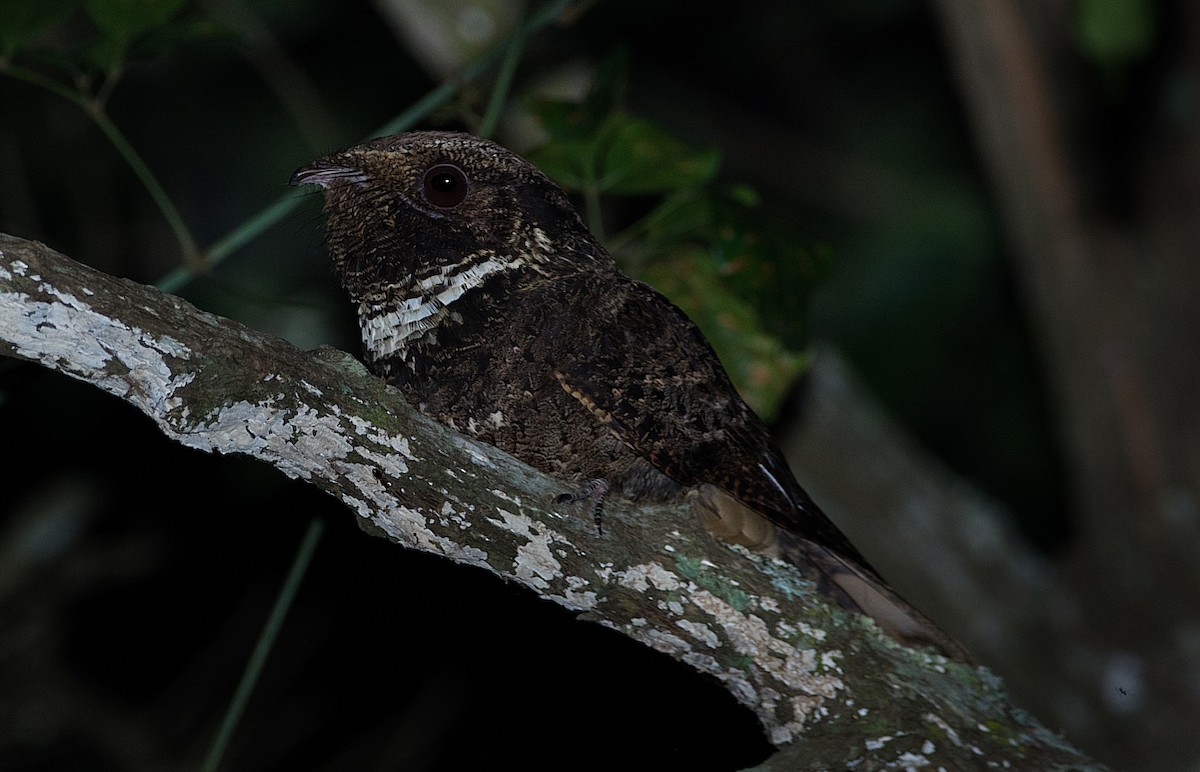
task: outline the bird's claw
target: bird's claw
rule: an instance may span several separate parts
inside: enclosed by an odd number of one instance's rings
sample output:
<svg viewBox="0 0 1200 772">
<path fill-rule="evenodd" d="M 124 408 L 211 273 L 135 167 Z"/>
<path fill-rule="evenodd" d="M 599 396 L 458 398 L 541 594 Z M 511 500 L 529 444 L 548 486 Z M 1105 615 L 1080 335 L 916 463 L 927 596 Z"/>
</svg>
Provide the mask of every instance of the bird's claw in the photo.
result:
<svg viewBox="0 0 1200 772">
<path fill-rule="evenodd" d="M 593 508 L 593 518 L 599 535 L 603 536 L 602 521 L 603 500 L 610 488 L 609 483 L 603 477 L 587 481 L 575 491 L 561 494 L 555 497 L 554 502 L 559 505 L 570 502 L 591 501 Z"/>
</svg>

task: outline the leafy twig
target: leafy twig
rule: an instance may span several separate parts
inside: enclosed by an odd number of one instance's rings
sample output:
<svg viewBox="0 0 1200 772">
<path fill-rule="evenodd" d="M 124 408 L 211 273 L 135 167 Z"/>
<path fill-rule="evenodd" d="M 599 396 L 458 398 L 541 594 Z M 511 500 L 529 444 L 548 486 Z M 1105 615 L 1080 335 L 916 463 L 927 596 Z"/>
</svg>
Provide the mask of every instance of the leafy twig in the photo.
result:
<svg viewBox="0 0 1200 772">
<path fill-rule="evenodd" d="M 99 97 L 92 97 L 80 90 L 72 89 L 45 75 L 16 65 L 9 64 L 1 70 L 9 76 L 47 90 L 77 105 L 102 131 L 142 183 L 171 228 L 179 244 L 185 260 L 193 272 L 199 262 L 200 252 L 180 213 L 148 166 L 109 117 L 104 108 L 104 101 Z"/>
</svg>

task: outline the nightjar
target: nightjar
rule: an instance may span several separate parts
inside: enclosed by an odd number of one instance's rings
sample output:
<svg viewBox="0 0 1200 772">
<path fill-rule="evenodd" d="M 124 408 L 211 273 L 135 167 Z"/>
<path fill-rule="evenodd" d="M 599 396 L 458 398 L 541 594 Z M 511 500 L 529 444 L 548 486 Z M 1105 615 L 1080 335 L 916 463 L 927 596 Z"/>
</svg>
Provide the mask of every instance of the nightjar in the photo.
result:
<svg viewBox="0 0 1200 772">
<path fill-rule="evenodd" d="M 317 160 L 294 173 L 292 185 L 315 184 L 323 188 L 329 250 L 342 282 L 357 309 L 368 368 L 401 389 L 412 405 L 454 429 L 492 444 L 573 487 L 574 497 L 599 503 L 606 494 L 644 501 L 693 500 L 704 524 L 718 536 L 789 560 L 842 606 L 871 615 L 893 638 L 912 644 L 932 644 L 951 656 L 969 659 L 961 647 L 891 590 L 858 551 L 800 487 L 764 425 L 739 396 L 709 343 L 686 315 L 651 287 L 625 276 L 586 227 L 561 189 L 534 166 L 491 141 L 459 133 L 415 132 L 376 139 Z"/>
</svg>

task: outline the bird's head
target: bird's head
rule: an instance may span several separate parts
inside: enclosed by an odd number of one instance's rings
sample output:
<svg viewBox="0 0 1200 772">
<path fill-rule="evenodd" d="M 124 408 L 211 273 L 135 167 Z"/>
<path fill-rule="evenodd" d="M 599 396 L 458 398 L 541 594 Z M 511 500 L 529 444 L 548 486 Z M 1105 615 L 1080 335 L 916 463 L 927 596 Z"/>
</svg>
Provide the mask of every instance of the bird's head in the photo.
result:
<svg viewBox="0 0 1200 772">
<path fill-rule="evenodd" d="M 442 277 L 486 264 L 488 274 L 527 269 L 554 276 L 611 261 L 596 243 L 561 189 L 534 166 L 493 142 L 467 134 L 440 132 L 414 132 L 379 138 L 318 159 L 294 172 L 291 185 L 317 184 L 323 189 L 329 249 L 343 284 L 357 302 L 389 290 L 400 292 L 438 282 Z"/>
</svg>

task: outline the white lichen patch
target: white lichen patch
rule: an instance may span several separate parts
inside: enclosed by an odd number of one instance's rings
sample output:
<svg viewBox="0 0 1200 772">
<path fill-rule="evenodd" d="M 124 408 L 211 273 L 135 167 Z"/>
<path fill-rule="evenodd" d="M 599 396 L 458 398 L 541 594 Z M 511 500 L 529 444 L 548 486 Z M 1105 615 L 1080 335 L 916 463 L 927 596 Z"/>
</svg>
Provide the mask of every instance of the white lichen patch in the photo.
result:
<svg viewBox="0 0 1200 772">
<path fill-rule="evenodd" d="M 539 590 L 547 590 L 550 586 L 550 582 L 563 576 L 562 565 L 554 555 L 551 545 L 554 540 L 562 541 L 561 537 L 541 523 L 521 514 L 515 514 L 503 509 L 496 509 L 501 519 L 488 518 L 489 522 L 526 539 L 525 543 L 518 547 L 512 568 L 513 575 L 529 586 Z"/>
<path fill-rule="evenodd" d="M 815 628 L 804 622 L 800 621 L 793 623 L 781 620 L 776 623 L 776 634 L 781 637 L 789 639 L 793 639 L 800 635 L 805 636 L 817 642 L 823 642 L 827 636 L 827 632 L 823 629 L 819 628 Z M 762 604 L 761 607 L 766 609 L 766 604 Z"/>
<path fill-rule="evenodd" d="M 647 645 L 676 657 L 720 679 L 737 698 L 758 713 L 772 741 L 778 744 L 790 742 L 800 735 L 806 722 L 828 714 L 827 704 L 844 686 L 836 660 L 837 652 L 824 652 L 819 657 L 814 649 L 798 649 L 785 637 L 773 635 L 767 623 L 759 617 L 736 608 L 717 596 L 656 563 L 646 563 L 611 572 L 618 585 L 636 592 L 645 593 L 653 590 L 671 592 L 675 597 L 659 599 L 656 605 L 663 612 L 679 618 L 674 624 L 688 635 L 688 639 L 630 624 L 624 631 Z M 755 665 L 752 669 L 726 667 L 704 651 L 721 648 L 726 642 Z M 686 617 L 689 605 L 693 604 L 712 618 L 710 623 Z M 745 608 L 761 607 L 758 597 L 750 596 Z M 781 694 L 797 695 L 790 697 L 781 705 Z M 805 632 L 816 638 L 815 632 L 806 628 Z M 794 633 L 797 628 L 789 627 L 787 632 Z"/>
<path fill-rule="evenodd" d="M 438 521 L 444 527 L 452 525 L 460 531 L 465 531 L 472 528 L 474 524 L 463 507 L 462 503 L 455 498 L 443 492 L 446 497 L 438 511 Z"/>
<path fill-rule="evenodd" d="M 345 459 L 354 449 L 344 434 L 339 416 L 320 413 L 304 404 L 291 410 L 275 406 L 275 398 L 256 403 L 244 400 L 214 408 L 198 421 L 199 429 L 184 432 L 179 438 L 180 442 L 190 447 L 211 452 L 250 454 L 270 460 L 289 477 L 308 479 L 325 468 L 330 459 Z"/>
<path fill-rule="evenodd" d="M 547 596 L 556 600 L 561 604 L 572 610 L 579 611 L 586 611 L 595 608 L 598 602 L 597 594 L 592 590 L 581 589 L 588 587 L 588 582 L 580 577 L 566 576 L 567 589 L 560 595 Z"/>
<path fill-rule="evenodd" d="M 931 762 L 928 758 L 922 755 L 909 752 L 905 752 L 899 755 L 893 765 L 898 768 L 908 770 L 912 770 L 930 766 Z"/>
<path fill-rule="evenodd" d="M 497 469 L 496 464 L 476 445 L 472 442 L 462 437 L 455 436 L 452 441 L 454 445 L 464 451 L 476 465 L 491 469 Z M 468 470 L 462 470 L 464 473 Z"/>
<path fill-rule="evenodd" d="M 758 705 L 763 710 L 774 712 L 776 706 L 768 701 L 761 700 L 759 696 L 760 692 L 768 690 L 769 687 L 757 686 L 739 674 L 735 677 L 727 676 L 722 679 L 730 693 L 741 703 L 748 706 Z M 781 744 L 788 741 L 791 736 L 785 732 L 781 734 L 778 731 L 779 727 L 772 722 L 764 722 L 764 727 L 774 744 Z"/>
<path fill-rule="evenodd" d="M 957 747 L 963 747 L 963 743 L 957 731 L 943 718 L 933 713 L 927 713 L 922 718 L 926 721 L 932 723 L 939 728 L 946 737 Z"/>
<path fill-rule="evenodd" d="M 342 477 L 364 495 L 377 512 L 386 512 L 400 508 L 400 502 L 378 482 L 376 467 L 372 464 L 343 461 L 335 461 L 330 464 Z M 428 531 L 425 517 L 418 512 L 409 517 L 414 520 L 419 530 Z"/>
<path fill-rule="evenodd" d="M 760 709 L 764 711 L 774 712 L 777 706 L 782 700 L 782 696 L 779 691 L 769 686 L 761 686 L 758 691 L 759 693 L 759 701 Z M 786 738 L 780 742 L 786 742 Z"/>
<path fill-rule="evenodd" d="M 675 625 L 690 634 L 695 639 L 709 648 L 715 649 L 721 647 L 721 642 L 719 638 L 712 629 L 705 625 L 688 620 L 678 620 Z"/>
<path fill-rule="evenodd" d="M 309 479 L 337 474 L 354 492 L 343 491 L 340 498 L 363 517 L 369 518 L 392 538 L 408 546 L 437 553 L 467 564 L 486 565 L 488 554 L 477 547 L 463 547 L 431 530 L 424 514 L 401 503 L 380 480 L 399 480 L 409 476 L 408 461 L 415 461 L 406 436 L 392 436 L 363 419 L 343 415 L 336 406 L 326 414 L 304 404 L 289 407 L 286 396 L 281 394 L 257 402 L 241 401 L 214 408 L 198 422 L 199 428 L 163 427 L 185 445 L 206 451 L 246 453 L 268 461 L 292 478 Z M 440 513 L 445 517 L 462 521 L 466 518 L 451 506 Z M 357 435 L 370 441 L 352 443 L 347 423 Z"/>
<path fill-rule="evenodd" d="M 720 664 L 714 656 L 703 652 L 691 651 L 681 657 L 681 661 L 689 665 L 698 671 L 710 673 L 720 670 Z M 748 684 L 743 684 L 750 692 L 739 695 L 734 695 L 746 702 L 751 702 L 755 700 L 754 689 Z"/>
<path fill-rule="evenodd" d="M 347 416 L 350 423 L 356 433 L 375 444 L 384 446 L 403 458 L 414 462 L 419 460 L 411 451 L 408 437 L 400 435 L 390 435 L 374 424 L 357 416 Z M 401 464 L 406 472 L 408 466 Z"/>
<path fill-rule="evenodd" d="M 290 477 L 305 479 L 328 476 L 334 470 L 356 493 L 343 492 L 341 498 L 363 517 L 370 518 L 389 535 L 407 545 L 439 553 L 463 562 L 479 564 L 486 562 L 486 553 L 477 549 L 466 549 L 433 532 L 420 512 L 404 506 L 380 483 L 381 478 L 401 479 L 408 474 L 406 438 L 390 438 L 373 427 L 356 422 L 355 431 L 376 441 L 384 450 L 374 450 L 369 443 L 351 445 L 339 410 L 324 414 L 304 404 L 291 409 L 273 406 L 277 399 L 268 398 L 261 403 L 240 401 L 213 409 L 199 423 L 203 430 L 185 431 L 177 436 L 182 444 L 208 451 L 247 453 L 269 461 Z"/>
<path fill-rule="evenodd" d="M 487 552 L 476 547 L 461 545 L 434 533 L 426 525 L 425 516 L 418 510 L 398 503 L 393 507 L 386 510 L 373 509 L 371 505 L 365 505 L 365 509 L 358 511 L 360 515 L 369 518 L 389 536 L 396 541 L 409 546 L 443 555 L 458 562 L 483 567 L 489 567 Z M 343 496 L 344 502 L 348 498 Z"/>
<path fill-rule="evenodd" d="M 773 636 L 767 623 L 755 615 L 742 612 L 708 591 L 701 590 L 691 593 L 691 600 L 710 615 L 724 632 L 725 637 L 739 654 L 747 656 L 766 674 L 784 686 L 780 691 L 800 695 L 789 700 L 792 714 L 789 720 L 780 720 L 773 706 L 753 705 L 774 741 L 788 741 L 798 736 L 809 719 L 822 714 L 825 701 L 833 699 L 845 686 L 839 676 L 818 665 L 816 650 L 797 648 L 786 640 Z M 742 673 L 716 674 L 728 682 L 746 679 Z"/>
<path fill-rule="evenodd" d="M 731 692 L 758 713 L 774 743 L 787 743 L 800 735 L 807 721 L 829 714 L 826 703 L 844 689 L 837 660 L 839 652 L 824 652 L 819 656 L 814 648 L 798 648 L 788 640 L 795 637 L 797 627 L 785 626 L 781 635 L 773 634 L 769 625 L 760 617 L 737 608 L 716 595 L 653 561 L 610 572 L 618 586 L 640 593 L 656 591 L 671 593 L 670 597 L 659 598 L 655 606 L 666 615 L 679 618 L 673 623 L 688 636 L 684 638 L 629 623 L 623 631 L 657 650 L 666 652 L 723 681 Z M 704 651 L 722 648 L 728 642 L 738 654 L 753 663 L 754 668 L 726 667 Z M 711 621 L 688 618 L 689 605 L 701 609 Z M 742 608 L 763 608 L 760 597 L 750 595 Z M 804 626 L 802 631 L 814 639 L 825 637 L 822 632 Z M 781 694 L 796 695 L 781 705 Z"/>
<path fill-rule="evenodd" d="M 360 517 L 365 519 L 369 519 L 373 513 L 368 503 L 353 496 L 348 494 L 341 495 L 341 501 L 345 504 Z"/>
<path fill-rule="evenodd" d="M 693 654 L 692 646 L 684 639 L 680 637 L 655 628 L 640 627 L 642 628 L 630 628 L 623 631 L 651 648 L 679 659 L 687 661 Z M 716 661 L 710 659 L 710 667 L 720 669 Z M 709 668 L 700 668 L 706 672 L 715 672 Z M 694 666 L 698 663 L 691 662 Z"/>
<path fill-rule="evenodd" d="M 522 502 L 520 497 L 498 488 L 494 488 L 489 491 L 498 498 L 511 503 L 518 507 L 522 507 Z"/>
<path fill-rule="evenodd" d="M 173 394 L 193 379 L 193 373 L 174 374 L 166 358 L 189 359 L 192 352 L 170 336 L 155 336 L 98 312 L 84 300 L 44 283 L 38 286 L 38 292 L 51 300 L 41 300 L 20 292 L 0 292 L 0 323 L 17 356 L 31 359 L 90 382 L 138 407 L 162 425 L 165 414 L 178 407 L 180 402 Z M 14 274 L 26 275 L 28 266 L 18 259 L 9 264 Z"/>
<path fill-rule="evenodd" d="M 879 750 L 886 746 L 887 743 L 895 739 L 893 736 L 886 735 L 878 738 L 866 740 L 864 743 L 865 748 L 869 751 L 874 751 Z"/>
<path fill-rule="evenodd" d="M 657 590 L 671 592 L 679 590 L 685 585 L 676 574 L 668 570 L 658 563 L 647 563 L 633 566 L 623 571 L 614 571 L 618 585 L 639 592 L 645 592 L 652 586 Z"/>
</svg>

